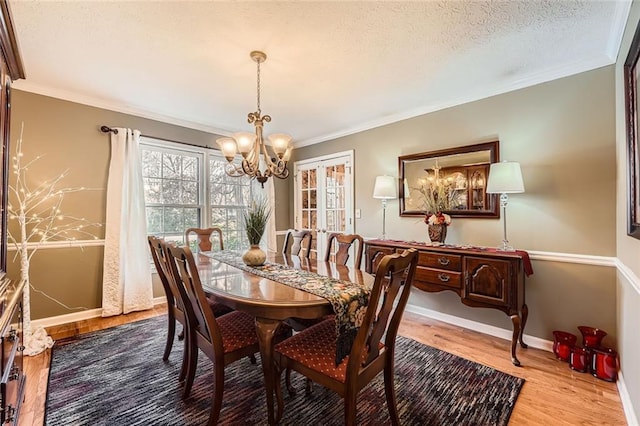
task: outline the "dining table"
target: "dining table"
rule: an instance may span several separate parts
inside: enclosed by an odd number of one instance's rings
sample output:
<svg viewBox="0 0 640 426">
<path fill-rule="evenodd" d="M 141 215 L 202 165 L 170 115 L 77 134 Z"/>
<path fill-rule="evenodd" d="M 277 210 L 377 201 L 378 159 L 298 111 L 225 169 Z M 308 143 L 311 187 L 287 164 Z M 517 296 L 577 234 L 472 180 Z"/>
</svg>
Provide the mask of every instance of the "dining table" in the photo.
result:
<svg viewBox="0 0 640 426">
<path fill-rule="evenodd" d="M 265 277 L 222 261 L 215 258 L 215 252 L 199 252 L 195 257 L 204 291 L 231 308 L 245 312 L 255 317 L 256 333 L 258 338 L 265 388 L 269 424 L 275 424 L 274 395 L 277 376 L 273 358 L 274 344 L 274 334 L 283 321 L 290 318 L 316 319 L 333 313 L 332 305 L 327 299 L 277 281 Z M 272 253 L 268 255 L 267 262 L 282 265 L 292 269 L 299 269 L 319 276 L 332 278 L 362 286 L 370 289 L 375 281 L 373 275 L 354 267 L 302 257 Z"/>
</svg>

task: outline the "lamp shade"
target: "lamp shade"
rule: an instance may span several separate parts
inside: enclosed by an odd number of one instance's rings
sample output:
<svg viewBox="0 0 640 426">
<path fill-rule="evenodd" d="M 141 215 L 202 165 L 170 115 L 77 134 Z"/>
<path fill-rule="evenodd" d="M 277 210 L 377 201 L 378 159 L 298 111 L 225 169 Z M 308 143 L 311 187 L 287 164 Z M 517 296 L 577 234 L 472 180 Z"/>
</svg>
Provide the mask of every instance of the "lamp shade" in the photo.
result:
<svg viewBox="0 0 640 426">
<path fill-rule="evenodd" d="M 491 163 L 486 191 L 488 193 L 521 193 L 525 191 L 524 185 L 521 172 L 520 164 L 516 162 L 503 161 L 498 163 Z"/>
<path fill-rule="evenodd" d="M 396 178 L 389 176 L 377 176 L 376 178 L 373 195 L 373 198 L 380 199 L 396 199 Z"/>
</svg>

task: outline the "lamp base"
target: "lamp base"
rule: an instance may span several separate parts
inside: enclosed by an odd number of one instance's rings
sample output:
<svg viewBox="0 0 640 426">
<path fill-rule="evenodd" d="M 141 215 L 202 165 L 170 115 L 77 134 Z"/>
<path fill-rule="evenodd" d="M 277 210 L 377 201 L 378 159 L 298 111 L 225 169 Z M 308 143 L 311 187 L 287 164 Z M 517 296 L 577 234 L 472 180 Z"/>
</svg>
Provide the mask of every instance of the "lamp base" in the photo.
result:
<svg viewBox="0 0 640 426">
<path fill-rule="evenodd" d="M 513 252 L 517 250 L 516 249 L 508 243 L 510 242 L 506 240 L 503 240 L 501 245 L 496 248 L 499 251 L 509 252 Z"/>
</svg>

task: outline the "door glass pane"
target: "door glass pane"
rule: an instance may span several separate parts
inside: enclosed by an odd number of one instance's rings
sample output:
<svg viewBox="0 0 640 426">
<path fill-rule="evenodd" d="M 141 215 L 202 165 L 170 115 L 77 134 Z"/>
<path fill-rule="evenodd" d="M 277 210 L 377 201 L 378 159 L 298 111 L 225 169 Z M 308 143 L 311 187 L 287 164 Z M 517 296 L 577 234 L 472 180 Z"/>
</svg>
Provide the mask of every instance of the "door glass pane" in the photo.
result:
<svg viewBox="0 0 640 426">
<path fill-rule="evenodd" d="M 317 193 L 315 189 L 314 189 L 310 191 L 309 198 L 310 198 L 309 203 L 309 208 L 314 209 L 318 208 L 317 207 Z"/>
<path fill-rule="evenodd" d="M 336 166 L 336 170 L 335 174 L 336 184 L 342 186 L 344 186 L 345 168 L 345 164 L 341 164 Z"/>
<path fill-rule="evenodd" d="M 311 217 L 309 229 L 317 229 L 317 211 L 311 211 L 310 214 L 310 219 Z"/>
<path fill-rule="evenodd" d="M 317 188 L 316 174 L 316 170 L 309 170 L 309 183 L 308 187 L 311 188 Z"/>
<path fill-rule="evenodd" d="M 303 211 L 302 214 L 302 220 L 301 227 L 304 228 L 308 228 L 309 226 L 309 212 L 307 211 Z"/>
<path fill-rule="evenodd" d="M 309 171 L 302 171 L 302 189 L 307 189 L 309 186 Z"/>
<path fill-rule="evenodd" d="M 302 192 L 302 208 L 309 208 L 309 195 L 308 191 L 304 190 Z"/>
</svg>

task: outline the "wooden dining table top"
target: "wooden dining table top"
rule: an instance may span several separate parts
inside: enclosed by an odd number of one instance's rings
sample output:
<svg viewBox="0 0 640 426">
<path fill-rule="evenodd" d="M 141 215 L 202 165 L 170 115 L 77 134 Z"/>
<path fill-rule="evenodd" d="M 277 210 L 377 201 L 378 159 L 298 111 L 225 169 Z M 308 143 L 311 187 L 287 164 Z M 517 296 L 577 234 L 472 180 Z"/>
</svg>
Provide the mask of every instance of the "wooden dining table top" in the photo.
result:
<svg viewBox="0 0 640 426">
<path fill-rule="evenodd" d="M 231 308 L 245 312 L 255 317 L 256 328 L 265 383 L 268 423 L 273 426 L 276 422 L 274 408 L 275 368 L 273 364 L 274 336 L 282 321 L 291 318 L 315 319 L 334 313 L 331 303 L 326 299 L 303 290 L 264 277 L 228 264 L 212 257 L 213 252 L 201 252 L 194 256 L 204 291 Z M 324 276 L 372 288 L 375 277 L 362 270 L 329 262 L 311 260 L 295 256 L 284 256 L 280 254 L 268 256 L 267 261 L 288 266 Z"/>
<path fill-rule="evenodd" d="M 327 300 L 321 297 L 276 281 L 242 270 L 210 257 L 210 253 L 203 252 L 194 256 L 205 292 L 220 297 L 233 308 L 247 310 L 253 306 L 255 316 L 260 316 L 261 307 L 269 309 L 269 317 L 273 318 L 275 309 L 280 312 L 275 315 L 279 319 L 284 319 L 291 316 L 314 317 L 331 312 L 331 305 Z M 293 256 L 285 256 L 278 254 L 269 256 L 268 261 L 289 266 L 298 269 L 358 284 L 371 288 L 375 278 L 366 272 L 357 268 Z M 305 312 L 314 307 L 320 309 Z"/>
</svg>

